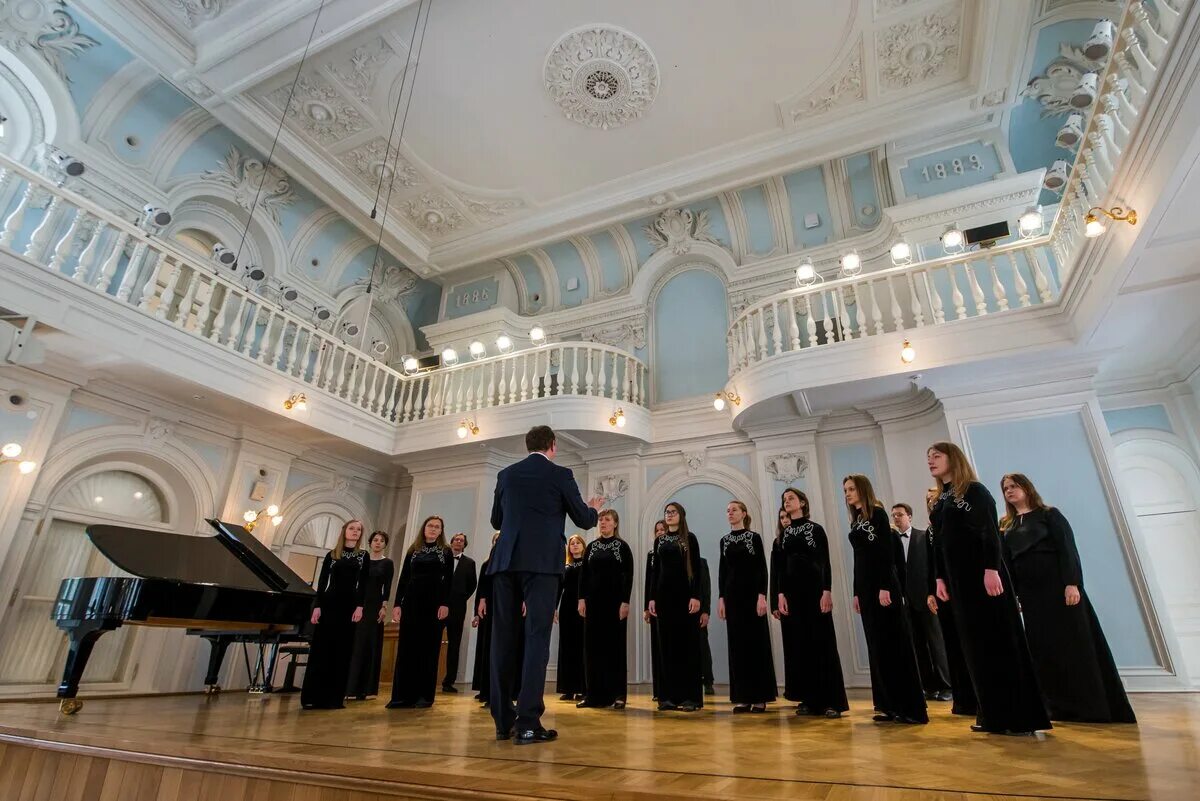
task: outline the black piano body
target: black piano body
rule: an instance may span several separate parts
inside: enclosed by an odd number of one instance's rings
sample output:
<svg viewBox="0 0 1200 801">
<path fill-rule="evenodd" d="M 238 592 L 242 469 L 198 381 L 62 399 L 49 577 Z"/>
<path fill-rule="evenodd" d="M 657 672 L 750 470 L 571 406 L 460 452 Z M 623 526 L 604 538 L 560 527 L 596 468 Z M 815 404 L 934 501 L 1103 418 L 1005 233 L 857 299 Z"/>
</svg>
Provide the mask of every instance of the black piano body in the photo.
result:
<svg viewBox="0 0 1200 801">
<path fill-rule="evenodd" d="M 82 706 L 75 696 L 96 640 L 106 632 L 128 624 L 184 628 L 209 640 L 212 647 L 206 683 L 213 687 L 227 647 L 233 641 L 277 644 L 298 638 L 309 617 L 315 594 L 309 585 L 242 526 L 209 519 L 216 536 L 190 536 L 109 525 L 91 525 L 85 530 L 94 546 L 131 577 L 95 577 L 67 578 L 61 582 L 53 613 L 56 625 L 69 636 L 69 650 L 58 695 L 63 713 L 72 714 Z"/>
</svg>

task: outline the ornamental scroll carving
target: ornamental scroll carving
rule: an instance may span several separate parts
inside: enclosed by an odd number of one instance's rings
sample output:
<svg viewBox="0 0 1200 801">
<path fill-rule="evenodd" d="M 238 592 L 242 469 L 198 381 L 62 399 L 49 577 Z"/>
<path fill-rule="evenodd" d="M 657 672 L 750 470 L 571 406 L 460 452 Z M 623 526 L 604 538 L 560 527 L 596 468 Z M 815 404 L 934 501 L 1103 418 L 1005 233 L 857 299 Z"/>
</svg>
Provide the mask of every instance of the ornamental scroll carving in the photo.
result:
<svg viewBox="0 0 1200 801">
<path fill-rule="evenodd" d="M 629 487 L 628 481 L 623 477 L 612 475 L 606 475 L 598 480 L 595 485 L 594 494 L 601 496 L 606 506 L 618 498 L 624 497 L 627 492 Z"/>
<path fill-rule="evenodd" d="M 769 456 L 764 459 L 765 470 L 778 482 L 788 483 L 804 477 L 808 469 L 808 462 L 806 454 L 789 452 Z"/>
<path fill-rule="evenodd" d="M 693 244 L 697 242 L 705 242 L 721 246 L 720 241 L 712 234 L 707 210 L 696 212 L 686 209 L 666 209 L 652 223 L 642 228 L 656 251 L 667 248 L 677 255 L 683 255 L 691 251 Z"/>
</svg>

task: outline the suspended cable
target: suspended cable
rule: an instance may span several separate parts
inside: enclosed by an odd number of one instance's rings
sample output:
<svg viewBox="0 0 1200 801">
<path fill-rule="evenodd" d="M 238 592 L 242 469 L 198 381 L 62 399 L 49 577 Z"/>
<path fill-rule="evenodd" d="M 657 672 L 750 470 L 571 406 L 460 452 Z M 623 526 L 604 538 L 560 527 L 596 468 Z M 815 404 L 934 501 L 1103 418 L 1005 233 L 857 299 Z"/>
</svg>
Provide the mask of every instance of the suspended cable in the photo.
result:
<svg viewBox="0 0 1200 801">
<path fill-rule="evenodd" d="M 370 215 L 371 220 L 376 219 L 378 205 L 383 183 L 387 172 L 386 167 L 388 158 L 391 154 L 391 149 L 405 84 L 407 79 L 409 65 L 414 62 L 410 57 L 413 52 L 413 47 L 416 37 L 422 7 L 424 0 L 419 1 L 417 18 L 414 22 L 401 79 L 401 84 L 387 140 L 383 161 L 384 168 L 380 172 L 376 193 Z"/>
</svg>

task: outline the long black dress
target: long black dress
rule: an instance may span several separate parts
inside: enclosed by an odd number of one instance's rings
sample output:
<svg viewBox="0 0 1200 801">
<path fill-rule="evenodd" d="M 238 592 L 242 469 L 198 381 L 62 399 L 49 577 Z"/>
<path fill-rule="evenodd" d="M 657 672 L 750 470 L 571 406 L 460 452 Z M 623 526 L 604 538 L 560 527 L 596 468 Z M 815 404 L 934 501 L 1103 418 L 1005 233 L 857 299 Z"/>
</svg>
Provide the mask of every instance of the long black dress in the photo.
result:
<svg viewBox="0 0 1200 801">
<path fill-rule="evenodd" d="M 654 566 L 651 590 L 658 620 L 661 677 L 658 696 L 660 705 L 673 706 L 694 705 L 697 709 L 703 705 L 703 690 L 701 681 L 699 613 L 688 612 L 690 599 L 700 599 L 700 562 L 698 541 L 693 534 L 688 533 L 688 553 L 686 557 L 679 533 L 669 533 L 656 539 Z"/>
<path fill-rule="evenodd" d="M 943 638 L 953 694 L 952 714 L 975 717 L 978 711 L 976 697 L 970 673 L 963 653 L 952 604 L 937 601 L 937 619 Z M 932 523 L 927 530 L 927 544 L 931 551 L 930 564 L 935 567 L 928 571 L 927 595 L 936 596 L 936 577 L 940 571 L 937 566 L 941 551 L 937 544 L 937 537 Z"/>
<path fill-rule="evenodd" d="M 344 551 L 340 559 L 334 559 L 331 551 L 323 559 L 319 576 L 315 607 L 322 611 L 314 630 L 301 693 L 301 706 L 306 709 L 331 709 L 342 708 L 348 678 L 355 627 L 352 618 L 355 608 L 362 606 L 366 579 L 367 554 L 364 550 Z"/>
<path fill-rule="evenodd" d="M 560 587 L 560 596 L 558 610 L 559 638 L 556 671 L 556 689 L 560 694 L 573 696 L 585 693 L 584 646 L 584 619 L 578 615 L 578 602 L 580 595 L 579 577 L 582 569 L 583 561 L 579 560 L 566 564 Z"/>
<path fill-rule="evenodd" d="M 383 641 L 384 625 L 377 616 L 390 595 L 395 563 L 386 557 L 376 560 L 368 558 L 364 596 L 364 611 L 362 619 L 356 625 L 346 695 L 360 699 L 378 694 Z"/>
<path fill-rule="evenodd" d="M 633 554 L 627 543 L 617 536 L 596 538 L 587 546 L 580 575 L 579 597 L 586 602 L 585 637 L 585 656 L 587 703 L 593 706 L 609 706 L 626 698 L 627 676 L 627 621 L 619 618 L 620 605 L 629 603 L 634 577 Z"/>
<path fill-rule="evenodd" d="M 784 656 L 785 684 L 784 697 L 805 706 L 811 714 L 820 715 L 829 710 L 844 712 L 849 709 L 840 662 L 832 614 L 819 611 L 822 593 L 831 589 L 831 571 L 828 541 L 823 527 L 804 516 L 791 521 L 772 547 L 769 598 L 772 611 L 778 610 L 778 594 L 784 594 L 790 614 L 780 617 Z"/>
<path fill-rule="evenodd" d="M 389 708 L 433 704 L 437 685 L 437 672 L 443 623 L 437 616 L 438 608 L 449 604 L 453 561 L 452 551 L 434 543 L 423 545 L 405 554 L 397 584 L 396 603 L 401 609 L 396 661 Z"/>
<path fill-rule="evenodd" d="M 1133 723 L 1137 722 L 1106 639 L 1084 587 L 1080 560 L 1069 521 L 1055 508 L 1045 508 L 1019 516 L 1015 525 L 1006 532 L 1004 540 L 1021 607 L 1029 646 L 1051 720 Z M 1065 604 L 1064 590 L 1069 584 L 1078 587 L 1081 601 L 1072 607 Z"/>
<path fill-rule="evenodd" d="M 994 498 L 982 484 L 973 481 L 965 490 L 962 498 L 956 498 L 951 487 L 946 487 L 929 515 L 938 532 L 937 541 L 941 555 L 938 563 L 949 592 L 959 638 L 976 693 L 978 705 L 978 725 L 990 732 L 1028 732 L 1051 728 L 1023 629 L 1011 578 L 1003 559 Z M 984 569 L 998 570 L 1005 590 L 1000 596 L 988 596 L 984 586 Z"/>
<path fill-rule="evenodd" d="M 742 529 L 726 534 L 720 541 L 720 557 L 718 573 L 718 596 L 724 603 L 727 628 L 730 698 L 733 704 L 764 704 L 777 698 L 777 687 L 771 648 L 768 618 L 757 614 L 758 597 L 768 593 L 768 576 L 766 556 L 759 533 Z"/>
<path fill-rule="evenodd" d="M 905 602 L 904 584 L 901 575 L 904 558 L 901 542 L 892 532 L 887 512 L 881 507 L 874 507 L 869 517 L 858 518 L 852 525 L 848 536 L 854 552 L 853 588 L 859 604 L 861 618 L 867 643 L 874 705 L 879 712 L 908 721 L 928 722 L 927 710 L 912 638 L 911 624 Z M 891 603 L 886 607 L 881 604 L 879 596 L 884 589 L 890 593 Z"/>
<path fill-rule="evenodd" d="M 475 600 L 477 612 L 479 600 L 485 601 L 487 613 L 481 618 L 476 630 L 475 660 L 472 675 L 471 689 L 477 691 L 477 699 L 485 703 L 489 700 L 490 688 L 491 599 L 492 577 L 488 572 L 490 558 L 481 564 Z"/>
<path fill-rule="evenodd" d="M 657 631 L 658 625 L 657 617 L 651 616 L 649 620 L 650 631 L 651 653 L 652 694 L 655 701 L 659 696 L 661 668 L 660 661 L 660 651 Z M 644 579 L 644 611 L 648 610 L 652 592 L 651 584 L 654 570 L 654 552 L 652 549 L 647 555 Z"/>
</svg>

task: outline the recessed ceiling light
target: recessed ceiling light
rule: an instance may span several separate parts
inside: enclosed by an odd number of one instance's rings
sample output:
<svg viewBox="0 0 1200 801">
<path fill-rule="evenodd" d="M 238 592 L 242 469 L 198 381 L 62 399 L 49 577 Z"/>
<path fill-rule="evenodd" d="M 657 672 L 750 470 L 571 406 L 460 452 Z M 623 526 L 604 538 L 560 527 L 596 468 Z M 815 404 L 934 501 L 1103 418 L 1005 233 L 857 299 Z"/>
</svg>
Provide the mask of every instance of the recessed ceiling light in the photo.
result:
<svg viewBox="0 0 1200 801">
<path fill-rule="evenodd" d="M 207 397 L 206 396 L 199 394 L 195 394 L 191 397 L 195 400 L 203 400 Z"/>
</svg>

